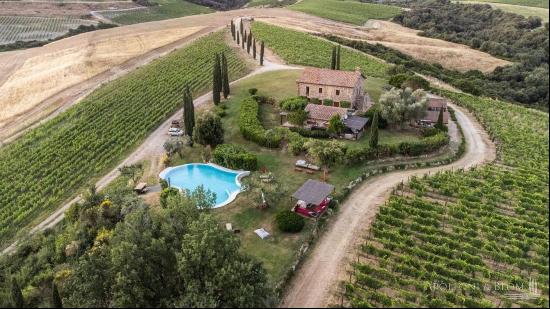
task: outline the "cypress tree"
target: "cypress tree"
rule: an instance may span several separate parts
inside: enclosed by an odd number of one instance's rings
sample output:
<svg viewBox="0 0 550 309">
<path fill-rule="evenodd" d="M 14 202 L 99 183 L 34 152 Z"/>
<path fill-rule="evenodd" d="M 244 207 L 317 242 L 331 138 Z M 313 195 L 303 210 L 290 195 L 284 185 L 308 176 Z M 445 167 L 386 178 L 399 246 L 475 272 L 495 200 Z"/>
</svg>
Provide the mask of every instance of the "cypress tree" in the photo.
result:
<svg viewBox="0 0 550 309">
<path fill-rule="evenodd" d="M 436 128 L 443 131 L 446 129 L 444 122 L 444 112 L 443 108 L 441 108 L 439 113 L 437 122 L 435 126 L 435 128 Z"/>
<path fill-rule="evenodd" d="M 227 99 L 230 93 L 229 74 L 228 69 L 227 60 L 224 53 L 223 52 L 221 57 L 222 75 L 222 90 L 224 99 Z"/>
<path fill-rule="evenodd" d="M 335 45 L 332 50 L 331 65 L 331 69 L 334 70 L 336 69 L 336 53 L 337 51 Z"/>
<path fill-rule="evenodd" d="M 24 299 L 21 290 L 15 277 L 12 278 L 11 294 L 13 305 L 17 308 L 24 308 L 25 306 Z"/>
<path fill-rule="evenodd" d="M 263 66 L 264 58 L 264 50 L 265 46 L 264 41 L 261 42 L 260 51 L 260 65 Z"/>
<path fill-rule="evenodd" d="M 342 46 L 338 45 L 337 50 L 336 63 L 336 67 L 335 65 L 336 70 L 340 70 L 340 55 L 341 47 Z"/>
<path fill-rule="evenodd" d="M 184 92 L 184 119 L 185 133 L 190 137 L 192 137 L 195 124 L 194 106 L 191 92 L 188 86 L 186 86 Z"/>
<path fill-rule="evenodd" d="M 233 40 L 237 39 L 236 38 L 235 33 L 235 27 L 234 22 L 235 21 L 231 20 L 231 24 L 230 27 Z"/>
<path fill-rule="evenodd" d="M 240 20 L 240 31 L 242 37 L 244 32 L 244 27 L 242 17 Z"/>
<path fill-rule="evenodd" d="M 246 40 L 247 36 L 246 31 L 245 31 L 242 37 L 241 43 L 243 45 L 241 46 L 243 50 L 245 47 Z"/>
<path fill-rule="evenodd" d="M 221 71 L 220 58 L 218 54 L 217 53 L 214 60 L 213 71 L 213 101 L 215 105 L 219 105 L 221 98 L 220 99 L 221 86 Z"/>
<path fill-rule="evenodd" d="M 236 35 L 237 39 L 236 37 L 237 45 L 240 45 L 240 35 L 238 32 Z"/>
<path fill-rule="evenodd" d="M 371 129 L 369 142 L 369 146 L 374 149 L 378 148 L 379 136 L 378 123 L 379 113 L 380 112 L 376 111 L 373 116 L 372 122 L 371 125 Z"/>
<path fill-rule="evenodd" d="M 61 298 L 59 294 L 57 286 L 54 281 L 53 283 L 52 281 L 52 304 L 54 308 L 63 308 L 63 306 Z"/>
<path fill-rule="evenodd" d="M 256 41 L 254 37 L 252 47 L 253 55 L 253 59 L 256 60 L 257 56 L 256 45 Z"/>
<path fill-rule="evenodd" d="M 247 53 L 250 54 L 251 47 L 252 43 L 252 32 L 249 32 L 247 40 Z"/>
</svg>

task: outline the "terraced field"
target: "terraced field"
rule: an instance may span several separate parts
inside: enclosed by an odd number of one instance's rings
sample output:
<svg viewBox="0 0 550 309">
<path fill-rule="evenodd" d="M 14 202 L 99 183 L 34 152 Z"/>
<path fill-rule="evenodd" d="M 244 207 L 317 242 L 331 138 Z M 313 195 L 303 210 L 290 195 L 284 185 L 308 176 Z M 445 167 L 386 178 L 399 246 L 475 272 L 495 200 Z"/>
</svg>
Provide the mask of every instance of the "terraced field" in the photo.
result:
<svg viewBox="0 0 550 309">
<path fill-rule="evenodd" d="M 181 92 L 185 84 L 189 85 L 195 94 L 206 91 L 211 85 L 211 67 L 214 53 L 226 52 L 232 80 L 241 76 L 247 71 L 243 61 L 224 42 L 224 33 L 218 32 L 200 39 L 191 45 L 160 59 L 100 88 L 69 110 L 26 134 L 15 142 L 0 149 L 0 233 L 0 245 L 4 246 L 8 238 L 35 218 L 54 208 L 84 185 L 92 183 L 94 177 L 101 175 L 133 148 L 181 104 Z"/>
<path fill-rule="evenodd" d="M 252 25 L 252 31 L 257 40 L 261 40 L 265 41 L 266 47 L 272 50 L 287 62 L 293 64 L 329 68 L 331 59 L 331 52 L 334 44 L 327 41 L 316 38 L 308 34 L 279 27 L 260 22 L 254 22 Z M 344 48 L 341 49 L 341 68 L 344 70 L 353 70 L 359 66 L 362 70 L 365 75 L 383 78 L 386 76 L 386 69 L 390 66 L 380 61 L 361 53 Z"/>
<path fill-rule="evenodd" d="M 70 29 L 74 29 L 81 25 L 91 25 L 97 23 L 93 21 L 68 17 L 41 17 L 19 16 L 0 16 L 0 45 L 13 43 L 17 41 L 44 41 L 58 37 L 67 33 Z"/>
<path fill-rule="evenodd" d="M 501 146 L 499 163 L 471 170 L 440 173 L 430 177 L 412 179 L 409 185 L 397 188 L 391 198 L 381 209 L 362 246 L 352 267 L 352 280 L 345 283 L 345 298 L 353 307 L 374 306 L 485 307 L 548 307 L 548 287 L 549 277 L 548 254 L 549 245 L 548 230 L 548 180 L 548 114 L 497 101 L 453 93 L 447 93 L 455 102 L 472 110 Z"/>
<path fill-rule="evenodd" d="M 395 6 L 367 3 L 363 3 L 356 0 L 303 0 L 289 7 L 291 9 L 333 20 L 355 24 L 362 25 L 370 19 L 388 19 L 398 14 L 401 10 L 401 8 Z"/>
</svg>

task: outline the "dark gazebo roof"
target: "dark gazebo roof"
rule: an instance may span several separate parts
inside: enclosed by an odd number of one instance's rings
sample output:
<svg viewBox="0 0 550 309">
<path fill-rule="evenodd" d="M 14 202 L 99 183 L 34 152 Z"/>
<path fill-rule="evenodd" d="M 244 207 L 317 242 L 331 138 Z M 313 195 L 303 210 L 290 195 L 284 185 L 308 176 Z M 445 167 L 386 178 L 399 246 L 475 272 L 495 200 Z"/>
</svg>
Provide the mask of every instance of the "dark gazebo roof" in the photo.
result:
<svg viewBox="0 0 550 309">
<path fill-rule="evenodd" d="M 309 204 L 318 205 L 322 203 L 334 190 L 334 186 L 324 182 L 320 182 L 315 180 L 309 179 L 304 184 L 300 189 L 293 194 L 293 197 L 298 200 L 301 200 Z"/>
<path fill-rule="evenodd" d="M 369 118 L 362 117 L 356 116 L 349 116 L 349 117 L 343 120 L 345 126 L 351 129 L 358 131 L 362 130 L 367 124 L 369 120 Z"/>
</svg>

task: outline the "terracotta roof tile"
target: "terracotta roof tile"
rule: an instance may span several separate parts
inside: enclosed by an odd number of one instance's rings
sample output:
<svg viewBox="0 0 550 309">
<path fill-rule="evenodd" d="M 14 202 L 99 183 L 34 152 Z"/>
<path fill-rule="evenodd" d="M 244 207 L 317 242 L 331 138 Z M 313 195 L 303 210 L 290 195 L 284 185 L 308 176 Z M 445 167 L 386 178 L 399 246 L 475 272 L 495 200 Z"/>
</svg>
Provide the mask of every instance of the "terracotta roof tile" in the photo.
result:
<svg viewBox="0 0 550 309">
<path fill-rule="evenodd" d="M 353 88 L 357 83 L 358 79 L 360 79 L 362 75 L 360 71 L 345 71 L 306 67 L 297 82 L 300 83 L 304 83 L 345 87 Z"/>
<path fill-rule="evenodd" d="M 328 121 L 335 115 L 340 115 L 342 119 L 347 114 L 348 110 L 343 108 L 338 107 L 328 106 L 313 104 L 308 104 L 305 109 L 305 111 L 309 112 L 309 118 L 314 119 Z"/>
</svg>

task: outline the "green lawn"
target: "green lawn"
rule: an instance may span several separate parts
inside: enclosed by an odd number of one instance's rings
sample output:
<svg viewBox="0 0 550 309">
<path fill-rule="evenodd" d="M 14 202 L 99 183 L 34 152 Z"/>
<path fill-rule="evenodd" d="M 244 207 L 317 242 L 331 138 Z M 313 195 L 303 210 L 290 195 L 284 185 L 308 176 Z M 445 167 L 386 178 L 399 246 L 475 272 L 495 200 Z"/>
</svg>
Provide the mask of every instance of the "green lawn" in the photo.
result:
<svg viewBox="0 0 550 309">
<path fill-rule="evenodd" d="M 399 7 L 379 4 L 364 3 L 354 0 L 303 0 L 289 7 L 294 10 L 333 20 L 355 24 L 362 25 L 369 19 L 389 19 L 400 13 L 401 9 Z"/>
<path fill-rule="evenodd" d="M 210 13 L 214 11 L 209 8 L 185 1 L 181 0 L 153 0 L 160 5 L 143 10 L 128 11 L 127 13 L 123 13 L 112 18 L 114 22 L 122 24 L 131 24 L 168 19 L 200 14 Z"/>
<path fill-rule="evenodd" d="M 374 102 L 378 102 L 379 99 L 383 91 L 383 87 L 388 84 L 388 80 L 386 79 L 369 76 L 368 75 L 365 81 L 364 87 L 365 89 L 369 94 L 371 98 Z"/>
<path fill-rule="evenodd" d="M 495 9 L 500 9 L 503 11 L 517 14 L 525 17 L 534 16 L 539 17 L 545 22 L 549 22 L 549 12 L 548 8 L 544 8 L 533 6 L 520 5 L 500 3 L 492 3 L 491 1 L 490 5 Z M 458 2 L 467 4 L 482 3 L 488 2 L 481 0 L 469 1 L 471 0 L 464 1 L 462 0 Z M 545 3 L 548 5 L 548 2 Z"/>
<path fill-rule="evenodd" d="M 227 115 L 222 120 L 225 131 L 225 143 L 239 144 L 257 155 L 259 160 L 259 166 L 267 168 L 274 175 L 275 179 L 280 185 L 280 199 L 268 209 L 262 210 L 253 207 L 257 204 L 247 192 L 241 193 L 234 202 L 214 211 L 222 224 L 232 223 L 234 227 L 241 230 L 240 236 L 243 250 L 262 261 L 270 276 L 273 283 L 279 282 L 286 273 L 294 259 L 296 253 L 313 225 L 313 221 L 309 221 L 305 231 L 298 234 L 290 234 L 279 232 L 274 224 L 274 216 L 280 209 L 289 209 L 293 206 L 290 198 L 291 194 L 309 178 L 320 180 L 322 176 L 319 172 L 312 175 L 294 171 L 294 163 L 299 157 L 293 156 L 284 150 L 263 148 L 242 138 L 238 125 L 240 102 L 249 95 L 248 88 L 258 88 L 258 94 L 274 98 L 278 101 L 297 95 L 295 82 L 302 70 L 290 70 L 264 73 L 241 81 L 232 87 L 230 98 L 224 103 Z M 373 168 L 373 161 L 352 167 L 336 166 L 331 169 L 329 176 L 329 182 L 335 185 L 338 191 L 362 174 L 368 168 Z M 419 137 L 415 134 L 410 132 L 392 131 L 381 130 L 380 135 L 381 143 L 396 143 L 406 140 L 413 140 Z M 278 106 L 262 105 L 260 111 L 260 116 L 266 128 L 278 126 Z M 184 150 L 183 159 L 179 158 L 173 161 L 171 165 L 177 165 L 193 162 L 201 162 L 201 155 L 203 148 L 199 145 Z M 274 236 L 267 240 L 261 240 L 253 231 L 259 228 L 264 228 Z M 357 142 L 348 141 L 350 146 L 364 144 L 369 141 L 366 137 Z M 257 177 L 259 173 L 253 173 L 251 177 Z"/>
</svg>

